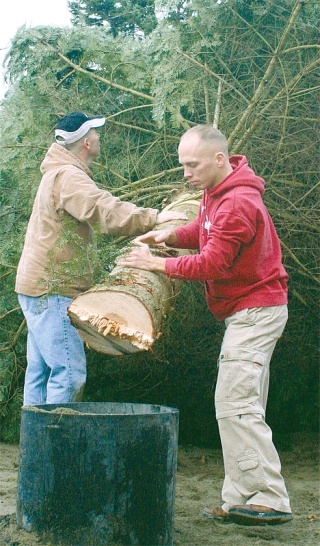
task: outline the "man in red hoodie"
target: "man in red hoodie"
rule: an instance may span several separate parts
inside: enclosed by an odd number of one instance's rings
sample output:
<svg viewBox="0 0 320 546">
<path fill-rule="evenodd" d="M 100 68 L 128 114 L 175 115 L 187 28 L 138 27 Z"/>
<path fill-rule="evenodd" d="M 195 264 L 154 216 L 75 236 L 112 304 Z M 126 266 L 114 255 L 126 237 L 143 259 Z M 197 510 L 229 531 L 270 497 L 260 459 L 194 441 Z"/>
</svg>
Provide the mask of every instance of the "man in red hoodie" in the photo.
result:
<svg viewBox="0 0 320 546">
<path fill-rule="evenodd" d="M 222 506 L 202 509 L 202 515 L 214 519 L 248 525 L 284 523 L 292 519 L 289 499 L 281 472 L 281 464 L 272 439 L 272 433 L 265 420 L 269 381 L 269 365 L 274 348 L 284 329 L 287 319 L 287 274 L 283 266 L 279 239 L 270 216 L 262 200 L 264 182 L 248 165 L 246 157 L 239 155 L 229 157 L 226 137 L 219 131 L 208 125 L 198 125 L 187 131 L 181 138 L 178 150 L 179 162 L 183 165 L 185 177 L 194 188 L 203 191 L 198 217 L 187 225 L 170 230 L 152 231 L 137 238 L 135 249 L 118 261 L 119 265 L 163 273 L 172 278 L 201 281 L 205 283 L 207 305 L 217 319 L 225 321 L 226 328 L 221 348 L 215 397 L 215 405 L 224 459 L 225 477 L 222 490 Z M 178 248 L 197 249 L 199 253 L 172 258 L 164 258 L 152 255 L 147 244 L 161 244 Z"/>
</svg>

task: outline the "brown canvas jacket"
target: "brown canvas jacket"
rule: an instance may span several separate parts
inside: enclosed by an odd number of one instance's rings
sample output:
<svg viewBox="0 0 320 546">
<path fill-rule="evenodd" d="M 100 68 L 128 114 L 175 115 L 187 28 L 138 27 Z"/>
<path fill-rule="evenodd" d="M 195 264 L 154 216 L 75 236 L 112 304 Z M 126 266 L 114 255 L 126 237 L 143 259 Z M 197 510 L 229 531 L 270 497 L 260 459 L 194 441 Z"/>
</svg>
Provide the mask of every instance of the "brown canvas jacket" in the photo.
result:
<svg viewBox="0 0 320 546">
<path fill-rule="evenodd" d="M 122 201 L 107 191 L 98 188 L 88 167 L 73 154 L 55 142 L 49 149 L 41 165 L 42 178 L 37 192 L 28 226 L 24 245 L 17 272 L 15 290 L 19 293 L 31 296 L 40 296 L 49 292 L 73 297 L 91 287 L 93 283 L 90 250 L 93 239 L 94 228 L 108 235 L 119 235 L 133 236 L 146 232 L 154 227 L 158 211 L 150 208 L 140 208 L 131 203 Z"/>
</svg>

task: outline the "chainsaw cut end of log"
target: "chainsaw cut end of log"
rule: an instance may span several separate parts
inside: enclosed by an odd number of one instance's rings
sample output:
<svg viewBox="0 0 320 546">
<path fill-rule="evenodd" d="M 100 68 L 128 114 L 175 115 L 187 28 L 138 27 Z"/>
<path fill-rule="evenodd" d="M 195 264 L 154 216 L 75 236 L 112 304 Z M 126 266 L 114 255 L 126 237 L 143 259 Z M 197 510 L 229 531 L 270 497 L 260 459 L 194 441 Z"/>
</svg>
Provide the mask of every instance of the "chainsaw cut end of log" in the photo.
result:
<svg viewBox="0 0 320 546">
<path fill-rule="evenodd" d="M 152 318 L 146 307 L 134 296 L 120 291 L 108 289 L 107 294 L 105 290 L 89 291 L 80 295 L 70 304 L 68 311 L 71 321 L 78 331 L 87 346 L 105 354 L 118 355 L 130 354 L 142 350 L 147 351 L 151 349 L 154 342 L 154 330 Z"/>
</svg>

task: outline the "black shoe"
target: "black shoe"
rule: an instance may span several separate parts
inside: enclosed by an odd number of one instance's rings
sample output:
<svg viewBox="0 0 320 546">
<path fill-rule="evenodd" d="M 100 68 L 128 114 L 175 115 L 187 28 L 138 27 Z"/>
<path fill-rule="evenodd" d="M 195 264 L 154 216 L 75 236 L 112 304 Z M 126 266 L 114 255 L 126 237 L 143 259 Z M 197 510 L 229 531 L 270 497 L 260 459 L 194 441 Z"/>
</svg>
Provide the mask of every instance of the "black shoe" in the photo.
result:
<svg viewBox="0 0 320 546">
<path fill-rule="evenodd" d="M 229 511 L 229 520 L 234 523 L 242 525 L 275 525 L 285 523 L 293 519 L 292 514 L 273 510 L 273 509 L 267 507 L 251 505 L 247 505 L 241 506 L 233 506 Z"/>
</svg>

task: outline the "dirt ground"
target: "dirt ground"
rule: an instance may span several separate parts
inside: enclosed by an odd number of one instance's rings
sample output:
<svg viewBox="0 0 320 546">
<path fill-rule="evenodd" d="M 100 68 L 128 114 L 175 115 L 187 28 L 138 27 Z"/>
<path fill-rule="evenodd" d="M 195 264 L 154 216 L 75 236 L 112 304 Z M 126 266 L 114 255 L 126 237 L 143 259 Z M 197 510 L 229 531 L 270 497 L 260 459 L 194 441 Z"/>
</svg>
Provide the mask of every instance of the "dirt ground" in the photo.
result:
<svg viewBox="0 0 320 546">
<path fill-rule="evenodd" d="M 294 517 L 293 521 L 279 526 L 261 526 L 247 527 L 234 524 L 217 523 L 201 517 L 200 511 L 203 506 L 219 505 L 221 487 L 223 476 L 222 458 L 220 450 L 202 449 L 192 446 L 179 448 L 176 494 L 174 546 L 285 546 L 320 546 L 319 487 L 319 452 L 318 437 L 310 435 L 294 435 L 291 440 L 291 445 L 289 451 L 280 451 L 284 476 L 291 499 Z M 47 533 L 43 534 L 29 533 L 18 528 L 15 516 L 19 447 L 15 445 L 0 444 L 0 546 L 97 546 L 95 540 L 81 537 L 53 536 Z"/>
</svg>

